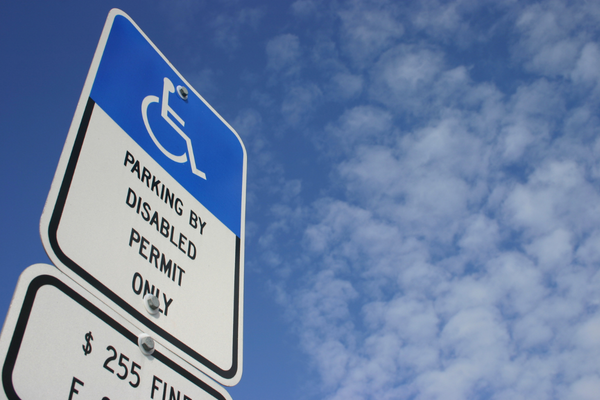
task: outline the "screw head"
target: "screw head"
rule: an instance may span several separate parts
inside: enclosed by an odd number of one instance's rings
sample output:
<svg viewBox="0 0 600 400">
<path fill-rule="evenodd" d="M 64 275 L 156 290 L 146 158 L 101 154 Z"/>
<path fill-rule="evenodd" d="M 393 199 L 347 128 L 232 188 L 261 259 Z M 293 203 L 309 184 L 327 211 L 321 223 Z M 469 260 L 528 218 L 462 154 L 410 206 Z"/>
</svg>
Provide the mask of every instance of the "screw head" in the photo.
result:
<svg viewBox="0 0 600 400">
<path fill-rule="evenodd" d="M 144 299 L 144 305 L 145 305 L 148 312 L 152 314 L 156 314 L 159 312 L 160 302 L 158 298 L 154 295 L 150 293 L 149 293 L 144 296 L 143 301 Z"/>
<path fill-rule="evenodd" d="M 188 95 L 189 93 L 187 88 L 183 86 L 179 85 L 177 87 L 177 92 L 181 99 L 186 100 L 188 99 Z"/>
<path fill-rule="evenodd" d="M 143 354 L 150 355 L 154 352 L 155 348 L 155 342 L 152 337 L 146 334 L 140 334 L 138 338 L 138 344 Z"/>
</svg>

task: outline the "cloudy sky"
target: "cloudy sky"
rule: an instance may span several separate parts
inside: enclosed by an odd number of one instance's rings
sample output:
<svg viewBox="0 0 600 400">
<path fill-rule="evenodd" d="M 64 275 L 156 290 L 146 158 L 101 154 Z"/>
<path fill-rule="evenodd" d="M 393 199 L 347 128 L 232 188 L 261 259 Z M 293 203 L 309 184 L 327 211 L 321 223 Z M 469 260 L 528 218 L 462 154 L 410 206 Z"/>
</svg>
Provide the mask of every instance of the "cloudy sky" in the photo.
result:
<svg viewBox="0 0 600 400">
<path fill-rule="evenodd" d="M 356 400 L 361 399 L 597 399 L 600 386 L 600 3 L 591 1 L 518 2 L 514 1 L 241 1 L 123 1 L 3 2 L 0 6 L 0 184 L 1 316 L 6 313 L 19 273 L 29 265 L 48 261 L 39 238 L 39 220 L 56 166 L 104 21 L 112 6 L 128 13 L 182 74 L 240 134 L 248 151 L 245 299 L 244 373 L 240 384 L 228 390 L 234 399 Z"/>
</svg>

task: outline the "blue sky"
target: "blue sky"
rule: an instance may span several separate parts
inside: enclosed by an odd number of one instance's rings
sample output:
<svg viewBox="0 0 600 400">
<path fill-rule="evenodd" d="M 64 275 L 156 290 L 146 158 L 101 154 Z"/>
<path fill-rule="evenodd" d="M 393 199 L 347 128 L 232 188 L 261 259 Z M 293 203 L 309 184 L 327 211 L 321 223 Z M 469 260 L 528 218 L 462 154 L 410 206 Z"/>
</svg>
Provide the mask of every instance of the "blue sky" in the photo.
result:
<svg viewBox="0 0 600 400">
<path fill-rule="evenodd" d="M 3 2 L 0 6 L 0 131 L 1 173 L 0 242 L 2 258 L 0 313 L 6 314 L 19 273 L 32 263 L 49 262 L 39 238 L 39 221 L 58 159 L 105 19 L 111 7 L 117 7 L 129 14 L 180 72 L 242 136 L 248 153 L 245 298 L 244 373 L 240 384 L 228 390 L 234 399 L 593 399 L 600 391 L 600 161 L 600 3 L 585 1 L 516 2 L 512 1 L 239 1 L 74 2 Z"/>
</svg>

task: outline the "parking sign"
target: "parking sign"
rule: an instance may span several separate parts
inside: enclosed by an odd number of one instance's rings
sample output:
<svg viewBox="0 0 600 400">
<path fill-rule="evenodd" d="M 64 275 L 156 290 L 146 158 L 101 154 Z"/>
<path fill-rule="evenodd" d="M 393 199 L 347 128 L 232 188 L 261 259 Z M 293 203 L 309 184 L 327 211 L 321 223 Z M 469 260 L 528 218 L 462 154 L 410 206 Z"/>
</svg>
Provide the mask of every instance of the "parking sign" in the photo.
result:
<svg viewBox="0 0 600 400">
<path fill-rule="evenodd" d="M 46 251 L 58 268 L 140 328 L 151 332 L 176 354 L 209 376 L 226 385 L 234 385 L 240 380 L 242 366 L 242 346 L 246 151 L 240 137 L 190 85 L 128 16 L 119 10 L 112 10 L 109 15 L 82 92 L 41 220 L 41 236 Z"/>
</svg>

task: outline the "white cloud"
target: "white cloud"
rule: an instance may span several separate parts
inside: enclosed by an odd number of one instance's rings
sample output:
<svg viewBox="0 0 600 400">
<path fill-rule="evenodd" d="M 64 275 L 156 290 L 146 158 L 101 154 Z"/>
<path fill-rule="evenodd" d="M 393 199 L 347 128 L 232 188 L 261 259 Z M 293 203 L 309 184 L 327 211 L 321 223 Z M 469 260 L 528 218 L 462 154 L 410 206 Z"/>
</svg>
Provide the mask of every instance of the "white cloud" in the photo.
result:
<svg viewBox="0 0 600 400">
<path fill-rule="evenodd" d="M 327 126 L 327 131 L 333 136 L 338 139 L 343 148 L 351 147 L 357 144 L 362 145 L 370 143 L 376 143 L 386 139 L 392 130 L 393 126 L 393 119 L 391 114 L 385 110 L 371 106 L 357 106 L 343 113 L 336 124 Z"/>
<path fill-rule="evenodd" d="M 553 1 L 528 6 L 518 16 L 515 26 L 519 33 L 519 40 L 514 50 L 514 56 L 518 59 L 524 61 L 524 67 L 531 71 L 550 77 L 559 76 L 569 76 L 575 68 L 581 49 L 589 38 L 590 30 L 585 28 L 592 27 L 600 21 L 600 9 L 597 4 L 579 1 L 574 1 L 569 4 L 559 1 Z"/>
<path fill-rule="evenodd" d="M 281 112 L 286 122 L 291 125 L 304 125 L 311 117 L 322 95 L 322 93 L 318 86 L 311 83 L 303 85 L 294 85 L 289 88 L 283 101 L 281 107 Z"/>
<path fill-rule="evenodd" d="M 236 7 L 235 12 L 229 15 L 221 14 L 214 17 L 210 23 L 214 31 L 214 43 L 227 51 L 232 51 L 240 45 L 240 36 L 248 34 L 248 31 L 255 31 L 264 17 L 264 11 L 259 8 L 242 8 Z"/>
<path fill-rule="evenodd" d="M 465 226 L 466 226 L 464 233 L 458 242 L 459 246 L 464 249 L 470 254 L 474 256 L 479 254 L 483 255 L 488 254 L 496 248 L 500 240 L 500 236 L 498 222 L 489 218 L 482 214 L 474 214 L 467 218 Z M 480 261 L 478 256 L 475 260 Z"/>
<path fill-rule="evenodd" d="M 293 12 L 298 15 L 302 16 L 306 16 L 311 14 L 318 9 L 317 3 L 313 0 L 296 0 L 291 6 Z"/>
<path fill-rule="evenodd" d="M 536 136 L 528 128 L 522 124 L 511 125 L 511 124 L 504 129 L 505 134 L 502 138 L 502 143 L 503 151 L 502 156 L 504 160 L 510 163 L 520 160 L 528 146 L 529 146 L 536 142 Z"/>
<path fill-rule="evenodd" d="M 574 400 L 591 400 L 595 399 L 600 391 L 600 378 L 596 375 L 590 375 L 584 377 L 573 384 L 571 388 L 570 398 Z"/>
<path fill-rule="evenodd" d="M 567 266 L 572 262 L 573 245 L 572 247 L 573 236 L 570 232 L 563 229 L 558 229 L 538 239 L 525 247 L 527 252 L 535 258 L 541 268 L 558 268 Z"/>
<path fill-rule="evenodd" d="M 392 3 L 388 2 L 374 2 L 365 7 L 362 1 L 352 1 L 343 9 L 339 11 L 339 16 L 342 22 L 342 27 L 341 31 L 343 38 L 342 46 L 347 52 L 353 61 L 361 66 L 370 61 L 402 36 L 404 29 L 401 23 L 394 17 L 398 12 Z"/>
<path fill-rule="evenodd" d="M 431 85 L 443 70 L 443 57 L 441 53 L 424 48 L 418 48 L 414 46 L 400 45 L 384 54 L 376 65 L 372 73 L 373 77 L 372 96 L 378 100 L 389 106 L 399 105 L 403 108 L 416 111 L 421 107 L 425 106 L 424 101 L 431 90 Z"/>
<path fill-rule="evenodd" d="M 574 82 L 597 86 L 600 79 L 600 72 L 597 67 L 600 63 L 600 51 L 597 44 L 592 42 L 588 42 L 584 46 L 573 70 L 571 76 Z"/>
<path fill-rule="evenodd" d="M 268 68 L 277 71 L 286 70 L 288 74 L 297 70 L 297 62 L 300 56 L 300 44 L 299 39 L 296 35 L 290 34 L 282 34 L 270 40 L 266 45 L 267 63 Z"/>
<path fill-rule="evenodd" d="M 532 157 L 536 158 L 546 154 L 552 137 L 556 135 L 559 128 L 559 116 L 563 116 L 565 112 L 565 100 L 560 94 L 560 89 L 558 85 L 545 79 L 540 79 L 529 84 L 520 85 L 512 96 L 508 99 L 506 113 L 500 122 L 499 128 L 501 132 L 499 139 L 501 154 L 500 162 L 508 164 L 519 163 L 526 157 Z"/>
<path fill-rule="evenodd" d="M 216 83 L 217 81 L 218 73 L 210 69 L 203 69 L 201 70 L 192 72 L 186 75 L 187 79 L 196 90 L 210 103 L 211 99 L 218 96 L 218 91 Z"/>
<path fill-rule="evenodd" d="M 464 48 L 475 42 L 488 40 L 498 22 L 489 17 L 490 14 L 497 15 L 503 12 L 510 2 L 500 1 L 484 1 L 460 0 L 449 2 L 434 0 L 426 0 L 412 6 L 414 8 L 407 19 L 417 29 L 424 32 L 443 43 L 452 44 Z"/>
<path fill-rule="evenodd" d="M 600 263 L 600 232 L 595 230 L 592 234 L 581 243 L 576 252 L 576 257 L 584 264 L 596 264 Z"/>
<path fill-rule="evenodd" d="M 322 380 L 322 399 L 511 399 L 586 398 L 597 388 L 600 369 L 597 364 L 600 294 L 600 245 L 599 123 L 593 90 L 599 79 L 593 67 L 599 51 L 589 32 L 577 24 L 594 18 L 582 16 L 583 3 L 571 7 L 558 1 L 528 6 L 507 2 L 490 10 L 504 13 L 493 19 L 495 28 L 468 21 L 481 7 L 469 2 L 451 3 L 429 14 L 442 24 L 438 31 L 428 26 L 422 10 L 407 9 L 402 21 L 420 15 L 418 22 L 431 36 L 416 34 L 398 23 L 399 10 L 384 1 L 352 2 L 340 9 L 341 27 L 331 22 L 331 59 L 321 57 L 325 83 L 287 84 L 281 110 L 288 123 L 309 123 L 321 137 L 319 155 L 333 162 L 322 191 L 308 206 L 278 208 L 278 222 L 272 224 L 264 243 L 275 244 L 278 233 L 294 231 L 295 252 L 279 252 L 277 262 L 290 270 L 280 283 L 282 298 L 302 342 Z M 495 62 L 506 62 L 519 78 L 504 83 L 477 77 L 467 65 L 481 47 L 472 44 L 509 31 L 511 54 Z M 317 121 L 311 119 L 316 103 L 336 100 L 332 114 Z M 274 57 L 270 70 L 283 70 L 302 53 L 298 50 L 290 56 Z M 332 82 L 348 82 L 348 92 L 329 97 L 320 92 Z M 453 39 L 469 51 L 454 53 Z M 295 2 L 297 10 L 307 10 L 308 2 Z M 296 36 L 278 40 L 300 43 Z M 286 228 L 285 217 L 292 221 L 295 229 Z M 469 40 L 467 33 L 482 37 Z M 340 47 L 343 56 L 332 54 Z"/>
<path fill-rule="evenodd" d="M 597 225 L 600 214 L 600 210 L 596 204 L 599 199 L 597 190 L 586 180 L 581 167 L 572 161 L 559 162 L 553 161 L 539 167 L 532 175 L 528 183 L 524 185 L 518 184 L 506 199 L 505 210 L 507 216 L 515 227 L 523 228 L 528 234 L 533 236 L 546 235 L 560 228 L 570 230 L 579 235 L 586 232 Z"/>
<path fill-rule="evenodd" d="M 355 97 L 361 93 L 363 89 L 364 83 L 362 76 L 353 74 L 340 72 L 335 74 L 332 78 L 334 96 L 339 97 L 345 100 Z"/>
<path fill-rule="evenodd" d="M 536 4 L 530 7 L 522 13 L 516 22 L 516 28 L 520 30 L 523 36 L 521 41 L 522 55 L 527 60 L 525 64 L 526 68 L 548 76 L 563 75 L 571 69 L 577 52 L 577 45 L 575 41 L 562 39 L 567 37 L 569 27 L 563 24 L 564 19 L 559 18 L 564 10 L 556 10 L 547 5 Z"/>
</svg>

